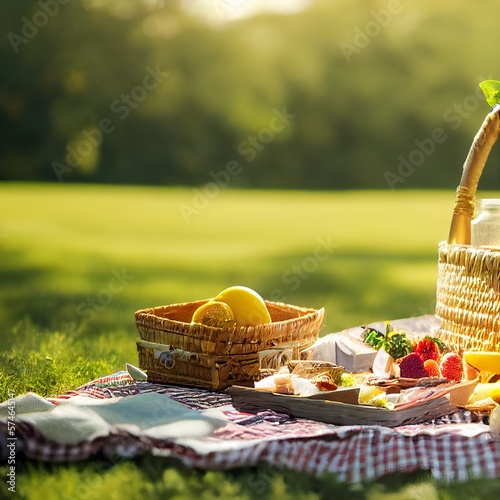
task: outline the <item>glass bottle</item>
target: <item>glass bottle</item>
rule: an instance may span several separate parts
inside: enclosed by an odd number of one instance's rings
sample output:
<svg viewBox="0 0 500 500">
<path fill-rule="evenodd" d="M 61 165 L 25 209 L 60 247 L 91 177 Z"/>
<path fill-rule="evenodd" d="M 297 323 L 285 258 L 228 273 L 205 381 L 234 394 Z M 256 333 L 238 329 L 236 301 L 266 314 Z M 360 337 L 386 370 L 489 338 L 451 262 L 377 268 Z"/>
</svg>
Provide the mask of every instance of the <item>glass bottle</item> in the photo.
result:
<svg viewBox="0 0 500 500">
<path fill-rule="evenodd" d="M 484 199 L 479 200 L 476 218 L 471 221 L 471 246 L 492 247 L 500 248 L 500 199 Z"/>
</svg>

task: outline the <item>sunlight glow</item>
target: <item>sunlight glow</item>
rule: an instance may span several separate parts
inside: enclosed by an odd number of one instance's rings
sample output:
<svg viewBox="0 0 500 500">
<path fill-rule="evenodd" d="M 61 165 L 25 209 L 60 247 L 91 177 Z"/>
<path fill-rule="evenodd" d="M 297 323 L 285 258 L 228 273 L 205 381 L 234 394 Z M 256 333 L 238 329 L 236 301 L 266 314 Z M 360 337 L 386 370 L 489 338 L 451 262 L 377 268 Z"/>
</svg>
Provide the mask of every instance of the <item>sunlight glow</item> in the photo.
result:
<svg viewBox="0 0 500 500">
<path fill-rule="evenodd" d="M 183 0 L 183 7 L 192 14 L 204 16 L 210 24 L 222 24 L 247 18 L 266 12 L 284 14 L 294 14 L 306 8 L 311 2 L 311 0 Z"/>
</svg>

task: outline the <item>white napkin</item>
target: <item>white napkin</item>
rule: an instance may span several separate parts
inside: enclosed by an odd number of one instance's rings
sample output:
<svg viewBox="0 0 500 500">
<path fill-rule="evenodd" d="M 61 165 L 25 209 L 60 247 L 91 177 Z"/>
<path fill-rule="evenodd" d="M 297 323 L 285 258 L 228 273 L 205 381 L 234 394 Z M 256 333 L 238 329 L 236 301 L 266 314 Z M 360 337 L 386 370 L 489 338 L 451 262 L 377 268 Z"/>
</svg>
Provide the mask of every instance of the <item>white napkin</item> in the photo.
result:
<svg viewBox="0 0 500 500">
<path fill-rule="evenodd" d="M 153 392 L 131 396 L 105 399 L 96 399 L 80 396 L 60 401 L 59 406 L 46 402 L 49 406 L 45 405 L 43 398 L 31 393 L 27 395 L 14 398 L 15 419 L 29 423 L 34 427 L 46 438 L 62 444 L 73 444 L 107 435 L 116 430 L 124 430 L 136 435 L 145 435 L 159 439 L 198 438 L 204 437 L 226 424 L 225 420 L 206 415 L 175 401 L 164 395 Z M 0 403 L 0 417 L 7 416 L 7 402 Z"/>
</svg>

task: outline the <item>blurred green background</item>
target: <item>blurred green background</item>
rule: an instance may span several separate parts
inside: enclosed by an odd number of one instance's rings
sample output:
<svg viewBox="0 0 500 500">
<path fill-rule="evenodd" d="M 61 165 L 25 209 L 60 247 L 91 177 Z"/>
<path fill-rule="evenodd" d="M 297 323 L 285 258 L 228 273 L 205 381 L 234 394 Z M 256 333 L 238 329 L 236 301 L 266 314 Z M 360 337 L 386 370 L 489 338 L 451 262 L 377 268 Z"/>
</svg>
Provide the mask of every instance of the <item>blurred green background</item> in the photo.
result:
<svg viewBox="0 0 500 500">
<path fill-rule="evenodd" d="M 238 188 L 351 189 L 455 188 L 472 138 L 489 109 L 477 84 L 484 79 L 500 79 L 498 59 L 500 4 L 495 0 L 414 1 L 410 0 L 254 0 L 3 0 L 0 7 L 0 73 L 0 180 L 15 180 L 201 186 L 211 182 Z M 500 168 L 487 168 L 482 179 L 483 185 L 496 186 L 500 180 Z M 499 152 L 494 150 L 491 161 L 498 164 Z"/>
</svg>

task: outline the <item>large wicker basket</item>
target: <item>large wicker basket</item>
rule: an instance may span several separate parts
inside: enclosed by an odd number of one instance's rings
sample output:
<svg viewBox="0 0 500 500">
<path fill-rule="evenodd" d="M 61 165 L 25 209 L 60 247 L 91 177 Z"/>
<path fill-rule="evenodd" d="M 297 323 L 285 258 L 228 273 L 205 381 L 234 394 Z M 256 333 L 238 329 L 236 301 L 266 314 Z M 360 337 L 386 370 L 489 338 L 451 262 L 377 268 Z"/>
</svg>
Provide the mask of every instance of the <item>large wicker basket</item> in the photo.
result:
<svg viewBox="0 0 500 500">
<path fill-rule="evenodd" d="M 474 213 L 476 189 L 488 156 L 500 133 L 500 105 L 488 114 L 474 139 L 465 163 L 460 184 L 457 191 L 449 238 L 439 244 L 439 252 L 436 314 L 441 320 L 438 336 L 453 349 L 459 352 L 469 349 L 484 351 L 500 351 L 500 250 L 470 246 L 471 236 L 471 221 Z"/>
<path fill-rule="evenodd" d="M 207 300 L 156 307 L 137 311 L 135 315 L 137 328 L 141 338 L 137 343 L 140 367 L 147 371 L 149 381 L 160 383 L 170 383 L 218 389 L 224 388 L 236 383 L 259 379 L 260 360 L 261 354 L 269 350 L 282 348 L 291 351 L 292 358 L 299 359 L 301 351 L 310 346 L 316 342 L 324 317 L 324 308 L 319 310 L 265 301 L 273 322 L 256 326 L 242 327 L 231 326 L 219 328 L 190 323 L 195 310 Z"/>
</svg>

